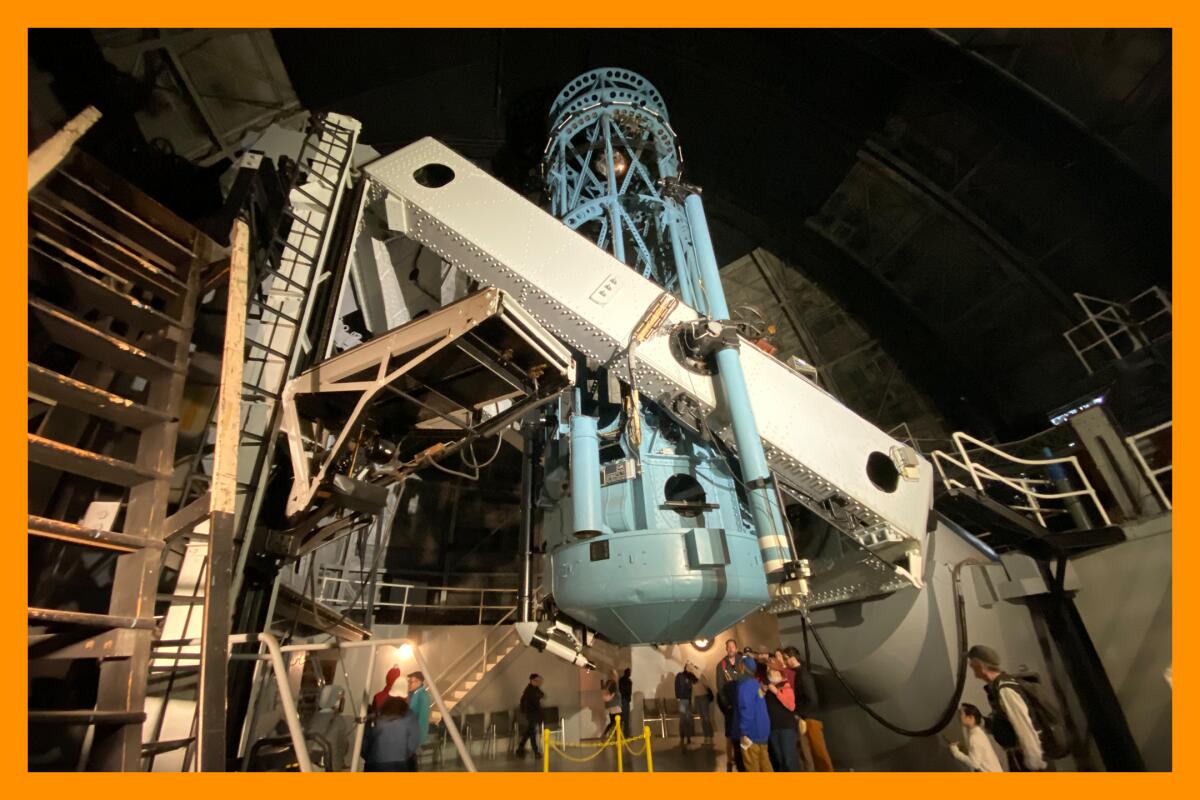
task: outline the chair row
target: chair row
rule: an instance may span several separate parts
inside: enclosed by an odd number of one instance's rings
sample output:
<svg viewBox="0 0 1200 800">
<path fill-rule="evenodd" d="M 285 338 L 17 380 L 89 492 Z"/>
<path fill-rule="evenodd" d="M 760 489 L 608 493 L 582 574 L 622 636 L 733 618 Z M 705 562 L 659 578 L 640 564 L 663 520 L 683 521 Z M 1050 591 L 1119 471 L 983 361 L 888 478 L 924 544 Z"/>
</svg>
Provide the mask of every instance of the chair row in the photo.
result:
<svg viewBox="0 0 1200 800">
<path fill-rule="evenodd" d="M 487 756 L 494 757 L 497 751 L 497 741 L 503 738 L 508 740 L 506 753 L 513 750 L 520 734 L 522 716 L 515 710 L 498 711 L 451 715 L 469 752 L 474 741 L 483 743 Z M 559 707 L 548 707 L 543 710 L 544 723 L 560 741 L 565 741 L 565 729 Z M 439 723 L 430 727 L 438 746 L 438 764 L 441 758 L 440 749 L 452 745 L 445 723 Z"/>
<path fill-rule="evenodd" d="M 660 738 L 667 738 L 668 725 L 675 724 L 675 736 L 679 733 L 678 728 L 680 711 L 678 698 L 643 698 L 642 704 L 643 718 L 643 724 L 647 726 L 657 726 Z M 694 725 L 703 722 L 696 704 L 692 704 L 691 717 Z"/>
</svg>

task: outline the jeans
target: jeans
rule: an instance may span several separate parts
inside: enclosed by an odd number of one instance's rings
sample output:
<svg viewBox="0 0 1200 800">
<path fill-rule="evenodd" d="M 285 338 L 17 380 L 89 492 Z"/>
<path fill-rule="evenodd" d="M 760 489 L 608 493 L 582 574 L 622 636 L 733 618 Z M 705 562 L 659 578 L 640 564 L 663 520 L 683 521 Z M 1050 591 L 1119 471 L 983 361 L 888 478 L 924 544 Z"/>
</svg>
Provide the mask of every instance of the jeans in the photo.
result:
<svg viewBox="0 0 1200 800">
<path fill-rule="evenodd" d="M 365 772 L 396 772 L 413 771 L 410 761 L 406 760 L 405 761 L 389 762 L 365 762 Z"/>
<path fill-rule="evenodd" d="M 517 745 L 516 750 L 518 754 L 523 754 L 524 744 L 527 739 L 530 742 L 534 755 L 538 757 L 542 756 L 541 744 L 542 732 L 541 734 L 542 723 L 535 721 L 528 721 L 524 729 L 522 736 Z"/>
<path fill-rule="evenodd" d="M 630 703 L 629 698 L 622 696 L 621 703 L 621 717 L 622 733 L 625 738 L 629 738 L 631 722 Z"/>
<path fill-rule="evenodd" d="M 678 699 L 680 734 L 682 740 L 686 741 L 691 739 L 693 735 L 693 724 L 691 710 L 692 699 Z"/>
<path fill-rule="evenodd" d="M 797 730 L 793 729 L 772 729 L 769 734 L 768 745 L 768 751 L 771 764 L 776 772 L 797 772 L 802 771 L 798 756 L 798 741 Z"/>
</svg>

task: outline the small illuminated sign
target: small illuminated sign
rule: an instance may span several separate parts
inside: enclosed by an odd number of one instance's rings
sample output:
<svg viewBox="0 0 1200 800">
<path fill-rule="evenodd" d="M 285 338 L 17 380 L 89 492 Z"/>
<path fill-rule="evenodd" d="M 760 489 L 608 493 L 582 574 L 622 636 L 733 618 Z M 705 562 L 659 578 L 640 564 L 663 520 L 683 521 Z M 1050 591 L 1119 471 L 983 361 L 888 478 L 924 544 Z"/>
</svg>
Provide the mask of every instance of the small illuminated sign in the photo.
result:
<svg viewBox="0 0 1200 800">
<path fill-rule="evenodd" d="M 1053 426 L 1060 425 L 1079 413 L 1090 408 L 1104 404 L 1104 396 L 1098 396 L 1074 408 L 1052 417 L 1050 421 Z"/>
</svg>

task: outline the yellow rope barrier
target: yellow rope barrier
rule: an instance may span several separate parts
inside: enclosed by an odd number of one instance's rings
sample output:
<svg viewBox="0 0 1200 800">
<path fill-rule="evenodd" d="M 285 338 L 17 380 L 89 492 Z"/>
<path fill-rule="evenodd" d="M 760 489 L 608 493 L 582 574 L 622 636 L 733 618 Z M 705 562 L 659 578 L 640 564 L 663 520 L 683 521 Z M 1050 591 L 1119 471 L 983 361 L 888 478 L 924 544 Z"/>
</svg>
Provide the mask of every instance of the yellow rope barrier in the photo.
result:
<svg viewBox="0 0 1200 800">
<path fill-rule="evenodd" d="M 642 741 L 641 747 L 635 750 L 623 736 L 619 714 L 613 730 L 603 742 L 582 742 L 559 745 L 551 738 L 549 729 L 543 729 L 544 750 L 543 757 L 543 772 L 549 772 L 549 755 L 552 750 L 572 763 L 587 763 L 597 758 L 609 747 L 615 747 L 617 751 L 618 771 L 623 772 L 623 753 L 626 749 L 634 758 L 646 754 L 648 772 L 653 772 L 652 750 L 650 745 L 651 735 L 649 727 L 645 725 L 642 736 L 635 737 L 632 741 Z M 591 747 L 596 748 L 595 752 L 587 756 L 577 758 L 566 751 L 565 747 L 576 747 L 580 748 Z"/>
</svg>

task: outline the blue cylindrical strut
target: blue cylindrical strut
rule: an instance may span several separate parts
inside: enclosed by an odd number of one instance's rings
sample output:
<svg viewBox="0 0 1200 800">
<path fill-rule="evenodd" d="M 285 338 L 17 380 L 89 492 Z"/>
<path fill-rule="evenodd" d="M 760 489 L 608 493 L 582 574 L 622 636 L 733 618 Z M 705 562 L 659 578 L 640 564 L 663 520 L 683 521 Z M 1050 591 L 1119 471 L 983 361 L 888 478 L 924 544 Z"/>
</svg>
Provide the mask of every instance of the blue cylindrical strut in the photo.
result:
<svg viewBox="0 0 1200 800">
<path fill-rule="evenodd" d="M 691 277 L 691 273 L 686 262 L 686 257 L 677 225 L 668 224 L 668 231 L 672 252 L 673 259 L 675 263 L 679 290 L 682 299 L 685 304 L 702 310 L 694 293 Z M 668 201 L 669 205 L 668 213 L 674 215 L 678 213 L 676 204 L 672 201 Z"/>
<path fill-rule="evenodd" d="M 572 522 L 575 535 L 592 535 L 602 533 L 607 529 L 603 522 L 601 495 L 598 423 L 596 418 L 582 414 L 577 408 L 570 421 L 571 463 L 570 477 L 572 501 Z"/>
<path fill-rule="evenodd" d="M 717 377 L 728 405 L 743 481 L 746 487 L 765 571 L 769 574 L 782 571 L 791 560 L 791 554 L 785 534 L 777 496 L 771 483 L 771 476 L 753 412 L 737 346 L 724 345 L 716 353 Z M 729 312 L 721 281 L 701 198 L 694 193 L 687 196 L 684 204 L 709 315 L 713 320 L 728 320 Z"/>
</svg>

